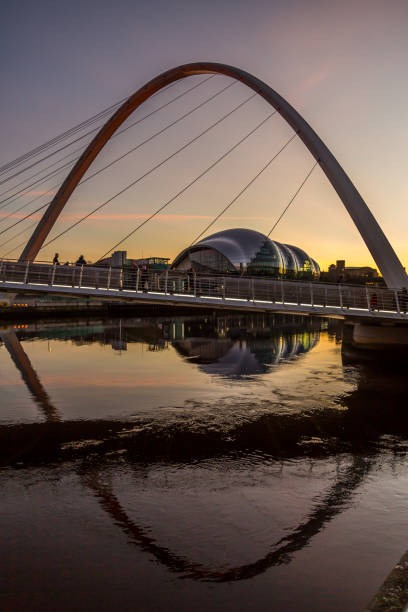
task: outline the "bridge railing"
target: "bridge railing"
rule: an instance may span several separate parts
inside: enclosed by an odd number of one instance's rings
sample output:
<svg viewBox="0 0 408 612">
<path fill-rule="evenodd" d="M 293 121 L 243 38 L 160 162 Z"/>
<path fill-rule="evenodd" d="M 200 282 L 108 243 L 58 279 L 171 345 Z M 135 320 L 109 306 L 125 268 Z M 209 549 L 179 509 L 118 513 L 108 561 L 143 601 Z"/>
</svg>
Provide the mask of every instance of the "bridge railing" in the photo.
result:
<svg viewBox="0 0 408 612">
<path fill-rule="evenodd" d="M 194 297 L 269 302 L 285 305 L 303 305 L 323 308 L 337 308 L 341 310 L 389 311 L 405 314 L 408 308 L 408 293 L 401 291 L 379 287 L 356 286 L 251 277 L 212 275 L 198 275 L 191 273 L 170 270 L 156 271 L 145 271 L 132 268 L 110 268 L 99 266 L 52 265 L 40 262 L 22 263 L 3 259 L 0 263 L 0 283 L 15 283 L 32 287 L 39 285 L 67 287 L 93 290 L 100 289 L 115 292 L 142 292 L 184 295 Z"/>
<path fill-rule="evenodd" d="M 323 284 L 312 282 L 308 282 L 240 277 L 215 277 L 197 276 L 195 280 L 195 288 L 187 292 L 203 297 L 208 296 L 236 299 L 242 299 L 259 302 L 270 302 L 293 305 L 303 305 L 321 307 L 331 307 L 343 309 L 376 310 L 399 312 L 407 307 L 408 297 L 398 291 L 385 288 L 354 287 L 342 285 Z"/>
</svg>

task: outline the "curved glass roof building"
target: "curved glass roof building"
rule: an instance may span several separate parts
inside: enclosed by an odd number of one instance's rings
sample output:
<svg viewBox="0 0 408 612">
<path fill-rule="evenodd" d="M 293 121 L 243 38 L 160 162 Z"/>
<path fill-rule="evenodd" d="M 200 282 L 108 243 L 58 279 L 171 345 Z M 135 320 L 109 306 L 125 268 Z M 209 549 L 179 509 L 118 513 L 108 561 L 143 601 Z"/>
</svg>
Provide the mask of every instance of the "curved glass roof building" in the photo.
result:
<svg viewBox="0 0 408 612">
<path fill-rule="evenodd" d="M 211 235 L 182 251 L 175 259 L 172 265 L 172 269 L 181 270 L 187 270 L 192 268 L 198 272 L 209 273 L 245 273 L 249 275 L 255 275 L 296 278 L 314 278 L 320 275 L 319 264 L 304 251 L 298 247 L 273 241 L 264 234 L 250 229 L 237 228 L 222 231 Z"/>
</svg>

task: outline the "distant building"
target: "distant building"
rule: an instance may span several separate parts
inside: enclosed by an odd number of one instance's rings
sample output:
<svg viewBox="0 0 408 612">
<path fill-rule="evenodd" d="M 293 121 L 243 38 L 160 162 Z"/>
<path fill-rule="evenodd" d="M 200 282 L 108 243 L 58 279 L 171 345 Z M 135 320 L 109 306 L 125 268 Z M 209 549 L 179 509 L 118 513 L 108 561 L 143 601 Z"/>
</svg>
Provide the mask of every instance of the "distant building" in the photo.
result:
<svg viewBox="0 0 408 612">
<path fill-rule="evenodd" d="M 364 284 L 367 282 L 375 280 L 379 278 L 379 275 L 377 270 L 368 266 L 357 267 L 345 265 L 345 260 L 337 260 L 335 264 L 330 265 L 327 273 L 322 273 L 322 280 L 326 280 L 339 283 L 344 282 L 354 282 Z"/>
<path fill-rule="evenodd" d="M 159 270 L 168 268 L 169 258 L 157 257 L 151 257 L 135 259 L 127 257 L 127 251 L 115 251 L 111 256 L 98 261 L 96 265 L 110 266 L 115 267 L 136 267 L 141 268 L 145 266 L 149 269 Z"/>
<path fill-rule="evenodd" d="M 175 259 L 172 265 L 172 269 L 184 271 L 192 269 L 198 272 L 213 274 L 241 274 L 293 278 L 319 278 L 320 270 L 318 263 L 299 247 L 281 243 L 272 240 L 264 234 L 250 229 L 237 228 L 223 231 L 210 235 L 182 251 Z"/>
<path fill-rule="evenodd" d="M 344 271 L 346 279 L 356 279 L 373 280 L 378 278 L 378 271 L 374 268 L 369 267 L 365 266 L 363 267 L 344 267 Z"/>
</svg>

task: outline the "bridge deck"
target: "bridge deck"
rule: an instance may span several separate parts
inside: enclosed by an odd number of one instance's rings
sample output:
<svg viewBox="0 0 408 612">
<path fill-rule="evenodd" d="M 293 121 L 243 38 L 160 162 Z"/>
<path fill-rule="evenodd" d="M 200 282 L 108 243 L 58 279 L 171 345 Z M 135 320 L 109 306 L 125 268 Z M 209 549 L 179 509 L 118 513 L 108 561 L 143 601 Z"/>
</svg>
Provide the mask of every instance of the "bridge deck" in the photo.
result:
<svg viewBox="0 0 408 612">
<path fill-rule="evenodd" d="M 338 285 L 310 282 L 231 276 L 196 275 L 171 271 L 151 271 L 147 274 L 135 269 L 91 266 L 60 266 L 38 263 L 24 264 L 8 260 L 0 262 L 0 288 L 2 292 L 95 298 L 113 301 L 122 301 L 149 304 L 168 304 L 220 308 L 313 314 L 331 317 L 347 317 L 383 320 L 407 321 L 408 295 L 403 292 L 387 288 Z"/>
</svg>

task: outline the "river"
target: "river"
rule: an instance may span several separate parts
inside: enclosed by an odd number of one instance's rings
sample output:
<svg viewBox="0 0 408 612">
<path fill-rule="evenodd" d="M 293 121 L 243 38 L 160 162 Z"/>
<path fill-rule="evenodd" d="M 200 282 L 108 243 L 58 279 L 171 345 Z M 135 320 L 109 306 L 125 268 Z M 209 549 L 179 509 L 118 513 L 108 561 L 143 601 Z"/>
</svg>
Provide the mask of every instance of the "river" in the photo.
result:
<svg viewBox="0 0 408 612">
<path fill-rule="evenodd" d="M 114 610 L 352 611 L 362 610 L 407 547 L 408 429 L 405 364 L 388 358 L 367 359 L 342 343 L 341 322 L 291 316 L 224 314 L 173 316 L 169 314 L 154 317 L 20 322 L 0 330 L 1 539 L 2 579 L 0 606 L 1 610 Z"/>
</svg>

